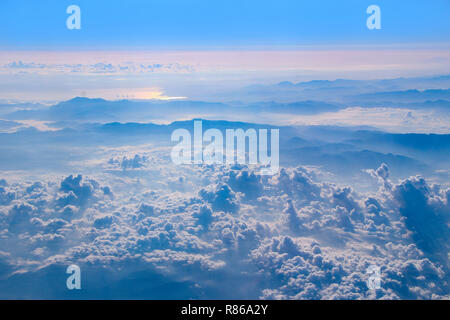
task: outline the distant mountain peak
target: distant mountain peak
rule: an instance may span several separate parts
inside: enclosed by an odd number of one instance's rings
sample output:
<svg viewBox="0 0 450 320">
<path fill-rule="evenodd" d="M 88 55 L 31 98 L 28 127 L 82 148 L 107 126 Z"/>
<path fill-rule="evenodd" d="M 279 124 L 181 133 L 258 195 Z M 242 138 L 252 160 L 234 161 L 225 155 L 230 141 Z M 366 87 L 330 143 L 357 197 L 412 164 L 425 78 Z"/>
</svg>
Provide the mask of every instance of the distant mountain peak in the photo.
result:
<svg viewBox="0 0 450 320">
<path fill-rule="evenodd" d="M 277 86 L 282 87 L 291 87 L 295 86 L 294 83 L 293 83 L 289 81 L 283 81 L 277 84 L 279 85 Z"/>
<path fill-rule="evenodd" d="M 79 97 L 79 96 L 63 102 L 70 103 L 74 103 L 87 102 L 91 103 L 100 102 L 105 102 L 107 101 L 101 98 L 97 98 Z"/>
</svg>

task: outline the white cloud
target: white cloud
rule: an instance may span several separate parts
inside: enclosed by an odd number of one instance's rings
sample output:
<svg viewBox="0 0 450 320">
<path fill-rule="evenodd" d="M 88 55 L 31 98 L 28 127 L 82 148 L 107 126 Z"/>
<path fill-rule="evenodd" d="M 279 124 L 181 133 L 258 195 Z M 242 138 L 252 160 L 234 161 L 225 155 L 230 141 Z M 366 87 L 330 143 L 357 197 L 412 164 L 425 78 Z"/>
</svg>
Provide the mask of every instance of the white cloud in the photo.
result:
<svg viewBox="0 0 450 320">
<path fill-rule="evenodd" d="M 107 280 L 121 285 L 119 297 L 133 297 L 133 291 L 127 283 L 129 275 L 134 273 L 172 281 L 187 281 L 183 290 L 187 296 L 201 296 L 202 290 L 208 290 L 208 297 L 236 297 L 233 287 L 251 278 L 252 286 L 242 286 L 240 297 L 290 299 L 425 298 L 448 298 L 448 267 L 442 258 L 448 254 L 448 228 L 444 222 L 436 226 L 435 221 L 448 221 L 449 191 L 435 185 L 429 186 L 425 180 L 414 177 L 396 184 L 388 180 L 388 167 L 384 165 L 372 172 L 382 186 L 388 182 L 391 187 L 366 194 L 357 192 L 351 188 L 318 181 L 318 175 L 306 168 L 284 168 L 275 177 L 260 176 L 250 169 L 237 170 L 202 166 L 172 168 L 173 172 L 159 169 L 159 180 L 175 175 L 180 177 L 196 175 L 200 182 L 184 192 L 177 184 L 159 184 L 152 180 L 156 178 L 142 173 L 138 188 L 128 187 L 135 183 L 127 179 L 119 180 L 114 172 L 97 176 L 71 175 L 57 179 L 45 178 L 31 182 L 16 182 L 12 185 L 1 179 L 1 198 L 6 199 L 0 207 L 0 242 L 2 249 L 0 260 L 3 288 L 14 285 L 18 278 L 11 277 L 14 272 L 29 273 L 43 272 L 59 265 L 78 263 L 82 268 L 96 268 L 95 273 L 116 270 Z M 372 264 L 380 266 L 382 271 L 382 289 L 375 292 L 367 290 L 365 269 Z M 437 236 L 435 246 L 427 247 L 423 240 Z M 41 297 L 37 286 L 31 296 Z M 170 295 L 168 291 L 160 292 L 161 297 Z M 57 284 L 48 283 L 50 290 Z M 154 298 L 155 291 L 146 293 Z M 169 160 L 161 160 L 161 167 Z"/>
</svg>

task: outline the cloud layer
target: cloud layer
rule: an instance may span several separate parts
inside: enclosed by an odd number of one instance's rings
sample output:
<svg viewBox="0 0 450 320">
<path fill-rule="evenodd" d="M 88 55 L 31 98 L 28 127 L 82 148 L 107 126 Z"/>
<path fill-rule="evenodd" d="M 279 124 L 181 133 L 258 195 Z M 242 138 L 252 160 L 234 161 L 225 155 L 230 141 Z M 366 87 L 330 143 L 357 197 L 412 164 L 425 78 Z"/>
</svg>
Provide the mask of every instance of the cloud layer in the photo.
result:
<svg viewBox="0 0 450 320">
<path fill-rule="evenodd" d="M 151 177 L 141 173 L 149 169 L 149 163 L 141 165 L 136 156 L 111 163 L 128 169 L 97 176 L 74 175 L 28 181 L 14 181 L 0 180 L 0 270 L 2 298 L 23 297 L 70 297 L 69 293 L 60 289 L 62 284 L 51 278 L 44 293 L 39 290 L 39 282 L 55 274 L 64 279 L 64 266 L 74 263 L 80 265 L 87 288 L 80 297 L 142 297 L 165 298 L 174 296 L 173 287 L 184 298 L 253 298 L 288 299 L 427 299 L 448 298 L 448 232 L 450 190 L 431 184 L 421 177 L 412 177 L 396 183 L 389 180 L 389 168 L 385 165 L 370 172 L 379 182 L 379 191 L 366 193 L 357 192 L 348 186 L 339 186 L 319 179 L 318 170 L 303 167 L 284 168 L 274 177 L 261 176 L 249 168 L 223 168 L 203 166 L 179 168 L 159 159 L 161 166 L 168 166 Z M 366 283 L 369 264 L 381 267 L 382 289 L 368 290 Z M 152 279 L 152 283 L 163 281 L 168 285 L 156 293 L 150 282 L 140 292 L 132 279 Z M 26 281 L 32 281 L 26 294 L 10 289 Z M 106 293 L 96 277 L 116 288 L 116 293 Z M 133 170 L 141 170 L 140 179 L 133 178 Z M 169 179 L 176 172 L 177 180 Z"/>
</svg>

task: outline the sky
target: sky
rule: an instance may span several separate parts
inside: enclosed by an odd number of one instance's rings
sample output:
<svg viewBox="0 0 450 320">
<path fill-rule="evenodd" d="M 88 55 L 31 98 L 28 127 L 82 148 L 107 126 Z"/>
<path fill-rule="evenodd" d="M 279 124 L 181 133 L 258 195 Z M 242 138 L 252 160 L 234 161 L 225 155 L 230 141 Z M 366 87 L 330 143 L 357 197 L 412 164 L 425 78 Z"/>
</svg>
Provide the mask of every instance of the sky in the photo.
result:
<svg viewBox="0 0 450 320">
<path fill-rule="evenodd" d="M 447 16 L 450 6 L 448 1 L 341 1 L 234 1 L 181 1 L 177 0 L 153 1 L 132 0 L 128 1 L 45 1 L 2 0 L 0 6 L 0 99 L 11 101 L 58 101 L 81 95 L 111 99 L 130 97 L 142 99 L 205 98 L 201 91 L 228 91 L 253 84 L 340 78 L 363 79 L 432 76 L 450 73 L 450 22 Z M 379 5 L 381 12 L 381 30 L 369 30 L 366 25 L 368 5 Z M 65 10 L 71 5 L 79 5 L 81 12 L 81 29 L 70 30 L 65 26 L 69 15 Z"/>
<path fill-rule="evenodd" d="M 316 1 L 281 0 L 277 1 L 257 1 L 241 0 L 219 1 L 194 0 L 190 1 L 172 0 L 88 1 L 84 0 L 44 1 L 3 0 L 0 6 L 0 47 L 10 50 L 21 49 L 25 50 L 36 49 L 43 50 L 117 49 L 144 48 L 159 49 L 166 48 L 182 50 L 189 48 L 203 49 L 247 47 L 271 48 L 275 46 L 288 47 L 315 45 L 327 46 L 332 45 L 415 44 L 448 43 L 450 39 L 450 22 L 448 18 L 450 4 L 447 0 L 385 1 L 348 0 L 342 1 L 324 0 Z M 367 7 L 373 3 L 381 7 L 382 29 L 375 32 L 366 29 Z M 73 3 L 81 8 L 82 20 L 81 30 L 68 30 L 65 25 L 67 17 L 66 8 Z"/>
</svg>

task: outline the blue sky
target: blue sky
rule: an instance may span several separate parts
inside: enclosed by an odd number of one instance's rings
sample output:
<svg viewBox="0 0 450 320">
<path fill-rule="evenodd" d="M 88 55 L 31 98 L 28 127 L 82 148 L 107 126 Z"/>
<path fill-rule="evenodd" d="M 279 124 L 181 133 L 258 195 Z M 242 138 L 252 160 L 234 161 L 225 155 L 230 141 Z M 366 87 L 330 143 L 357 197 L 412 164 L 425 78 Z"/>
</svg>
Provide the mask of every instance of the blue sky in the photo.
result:
<svg viewBox="0 0 450 320">
<path fill-rule="evenodd" d="M 49 1 L 2 0 L 0 4 L 0 47 L 9 50 L 83 49 L 178 48 L 208 48 L 322 45 L 411 44 L 448 43 L 450 39 L 449 0 L 422 1 L 376 1 L 354 0 L 334 1 L 330 0 L 314 1 L 283 0 L 273 1 L 260 0 L 256 1 L 240 0 L 216 1 L 196 0 L 186 1 L 176 0 L 152 1 L 136 0 L 122 1 L 86 0 Z M 366 9 L 371 3 L 381 6 L 382 30 L 370 31 L 366 28 Z M 68 16 L 65 9 L 72 4 L 80 5 L 82 13 L 82 30 L 67 30 L 65 23 Z"/>
<path fill-rule="evenodd" d="M 0 99 L 53 100 L 66 99 L 81 94 L 93 97 L 114 98 L 118 96 L 132 96 L 140 98 L 193 97 L 201 91 L 226 91 L 257 83 L 297 82 L 318 79 L 331 79 L 342 78 L 365 79 L 443 75 L 450 73 L 450 22 L 448 15 L 450 4 L 448 0 L 420 1 L 328 0 L 316 1 L 288 0 L 268 1 L 242 0 L 216 1 L 194 0 L 131 0 L 127 1 L 45 0 L 39 1 L 1 0 L 0 8 Z M 74 4 L 81 8 L 81 30 L 70 30 L 66 28 L 67 7 Z M 377 4 L 381 9 L 381 30 L 367 30 L 367 6 Z M 147 68 L 155 65 L 163 68 Z"/>
</svg>

